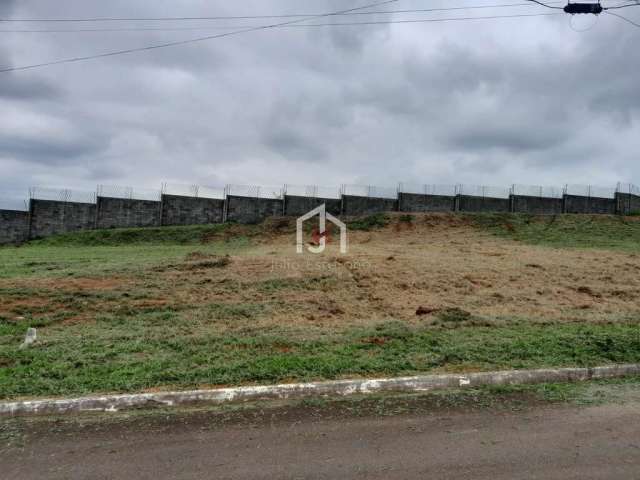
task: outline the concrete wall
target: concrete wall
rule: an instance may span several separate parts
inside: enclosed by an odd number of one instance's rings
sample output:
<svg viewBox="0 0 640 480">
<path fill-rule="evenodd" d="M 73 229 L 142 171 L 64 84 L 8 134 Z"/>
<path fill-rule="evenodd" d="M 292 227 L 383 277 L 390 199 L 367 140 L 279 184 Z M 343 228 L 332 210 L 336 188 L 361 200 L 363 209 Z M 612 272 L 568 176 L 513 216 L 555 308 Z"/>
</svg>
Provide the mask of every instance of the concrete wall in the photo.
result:
<svg viewBox="0 0 640 480">
<path fill-rule="evenodd" d="M 616 212 L 617 203 L 615 199 L 591 197 L 572 195 L 568 195 L 564 194 L 564 213 L 583 214 L 615 214 Z"/>
<path fill-rule="evenodd" d="M 285 198 L 285 216 L 301 216 L 319 206 L 325 203 L 327 212 L 337 216 L 341 213 L 341 199 L 330 199 L 287 195 Z"/>
<path fill-rule="evenodd" d="M 398 210 L 404 212 L 442 212 L 453 211 L 455 208 L 455 196 L 433 195 L 406 193 L 399 193 L 399 205 Z"/>
<path fill-rule="evenodd" d="M 201 198 L 171 195 L 162 195 L 162 214 L 161 225 L 194 225 L 220 223 L 223 221 L 224 200 L 218 199 Z"/>
<path fill-rule="evenodd" d="M 258 223 L 269 217 L 286 215 L 294 217 L 302 215 L 323 203 L 327 205 L 327 211 L 335 215 L 363 215 L 395 211 L 411 212 L 448 211 L 479 212 L 510 212 L 536 214 L 625 214 L 640 212 L 640 195 L 625 193 L 616 193 L 615 199 L 577 195 L 564 195 L 563 199 L 520 195 L 512 195 L 509 199 L 468 195 L 449 196 L 408 193 L 400 193 L 398 199 L 350 195 L 343 195 L 342 200 L 289 195 L 283 199 L 250 197 L 231 195 L 226 200 L 191 197 L 176 195 L 163 195 L 163 202 L 159 201 L 100 197 L 97 204 L 31 199 L 29 213 L 10 210 L 0 210 L 0 243 L 18 242 L 26 238 L 35 238 L 80 230 L 98 228 L 148 227 L 164 225 L 183 225 L 220 223 L 224 221 L 225 207 L 227 220 L 242 223 Z"/>
<path fill-rule="evenodd" d="M 343 203 L 342 214 L 349 216 L 356 215 L 373 214 L 383 212 L 397 211 L 397 200 L 395 199 L 343 195 L 342 199 Z"/>
<path fill-rule="evenodd" d="M 97 228 L 101 229 L 114 228 L 149 227 L 160 226 L 160 202 L 156 201 L 102 197 L 98 197 L 97 204 Z"/>
<path fill-rule="evenodd" d="M 616 193 L 617 213 L 621 214 L 626 215 L 633 213 L 640 213 L 640 196 L 635 195 L 627 193 Z"/>
<path fill-rule="evenodd" d="M 227 221 L 249 224 L 258 223 L 269 217 L 279 216 L 283 216 L 283 200 L 279 199 L 272 199 L 252 197 L 234 196 L 227 196 Z"/>
<path fill-rule="evenodd" d="M 0 210 L 0 244 L 17 244 L 25 241 L 28 237 L 29 213 L 24 211 L 6 210 Z"/>
<path fill-rule="evenodd" d="M 559 214 L 563 213 L 563 198 L 558 198 L 540 197 L 516 195 L 511 195 L 512 211 L 518 213 L 541 214 Z"/>
<path fill-rule="evenodd" d="M 511 208 L 511 203 L 509 198 L 500 198 L 484 197 L 464 195 L 458 195 L 456 199 L 456 210 L 466 212 L 510 212 Z"/>
<path fill-rule="evenodd" d="M 85 203 L 75 203 L 59 201 L 31 199 L 30 204 L 30 217 L 29 234 L 30 238 L 39 238 L 64 233 L 82 230 L 91 229 L 95 227 L 96 209 L 96 205 Z"/>
</svg>

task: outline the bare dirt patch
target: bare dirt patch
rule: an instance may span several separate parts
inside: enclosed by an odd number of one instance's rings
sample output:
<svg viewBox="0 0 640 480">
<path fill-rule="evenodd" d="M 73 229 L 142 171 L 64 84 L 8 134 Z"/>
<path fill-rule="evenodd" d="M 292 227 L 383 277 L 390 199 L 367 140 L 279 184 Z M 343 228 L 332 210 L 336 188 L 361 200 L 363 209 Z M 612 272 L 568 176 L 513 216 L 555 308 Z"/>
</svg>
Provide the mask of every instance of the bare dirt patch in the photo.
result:
<svg viewBox="0 0 640 480">
<path fill-rule="evenodd" d="M 63 278 L 30 278 L 27 280 L 0 280 L 0 288 L 8 288 L 10 287 L 21 288 L 58 290 L 79 291 L 98 290 L 102 291 L 109 290 L 115 290 L 123 287 L 130 283 L 132 279 L 124 277 L 117 276 L 113 277 L 85 277 Z"/>
<path fill-rule="evenodd" d="M 172 285 L 170 293 L 174 302 L 186 304 L 261 304 L 269 306 L 261 316 L 247 320 L 239 319 L 235 327 L 249 323 L 254 327 L 281 325 L 312 325 L 323 328 L 372 323 L 392 319 L 415 323 L 437 321 L 437 314 L 455 309 L 469 313 L 473 318 L 526 319 L 545 322 L 568 321 L 608 321 L 637 312 L 640 282 L 636 275 L 640 262 L 636 255 L 610 251 L 567 250 L 525 245 L 493 236 L 477 230 L 468 218 L 450 215 L 415 215 L 410 223 L 392 220 L 388 227 L 378 230 L 349 232 L 350 251 L 347 256 L 339 256 L 337 243 L 331 241 L 324 255 L 296 255 L 294 233 L 274 234 L 255 248 L 252 254 L 234 257 L 224 269 L 163 272 L 162 280 Z"/>
<path fill-rule="evenodd" d="M 0 280 L 0 316 L 13 321 L 25 319 L 58 319 L 63 325 L 91 321 L 99 314 L 112 311 L 131 304 L 137 309 L 131 294 L 145 284 L 139 279 L 120 277 L 77 278 L 39 278 Z"/>
<path fill-rule="evenodd" d="M 71 321 L 85 321 L 100 313 L 128 310 L 132 312 L 168 308 L 183 311 L 182 315 L 193 315 L 196 310 L 207 322 L 208 328 L 231 328 L 311 325 L 323 328 L 371 324 L 394 319 L 416 324 L 437 322 L 442 312 L 465 311 L 475 320 L 485 318 L 496 320 L 525 319 L 544 322 L 579 321 L 614 321 L 636 313 L 640 304 L 640 256 L 619 251 L 562 249 L 526 245 L 494 236 L 478 230 L 470 219 L 461 215 L 411 215 L 411 220 L 394 215 L 386 228 L 349 232 L 349 255 L 339 255 L 337 242 L 330 242 L 323 255 L 295 254 L 295 234 L 289 222 L 275 225 L 249 253 L 230 257 L 212 255 L 195 250 L 179 264 L 149 268 L 143 275 L 92 278 L 16 279 L 0 281 L 0 289 L 35 289 L 32 298 L 14 298 L 0 293 L 0 315 L 16 315 L 16 307 L 29 307 L 38 315 L 73 309 L 58 299 L 60 293 L 84 296 L 71 314 Z"/>
<path fill-rule="evenodd" d="M 608 320 L 637 312 L 640 281 L 636 274 L 640 264 L 637 256 L 623 252 L 558 249 L 525 245 L 480 232 L 466 218 L 449 215 L 415 216 L 410 228 L 396 228 L 394 223 L 379 231 L 351 232 L 349 256 L 338 257 L 335 244 L 323 255 L 295 255 L 292 238 L 281 236 L 269 243 L 270 254 L 239 258 L 225 274 L 242 286 L 242 291 L 224 291 L 225 298 L 277 300 L 287 307 L 275 310 L 273 318 L 288 322 L 309 321 L 325 325 L 344 322 L 359 323 L 391 318 L 415 322 L 447 309 L 458 308 L 475 316 L 518 318 L 548 321 Z M 254 291 L 255 284 L 274 279 L 307 280 L 306 288 L 293 290 L 290 285 L 274 290 L 268 298 Z M 332 281 L 321 280 L 327 275 Z"/>
</svg>

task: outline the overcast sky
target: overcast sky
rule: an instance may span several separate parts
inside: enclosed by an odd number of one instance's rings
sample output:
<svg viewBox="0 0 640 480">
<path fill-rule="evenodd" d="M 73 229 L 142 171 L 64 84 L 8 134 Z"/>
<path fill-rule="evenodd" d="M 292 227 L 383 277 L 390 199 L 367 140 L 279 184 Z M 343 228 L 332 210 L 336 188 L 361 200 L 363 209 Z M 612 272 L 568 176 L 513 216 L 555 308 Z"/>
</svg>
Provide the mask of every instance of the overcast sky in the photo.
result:
<svg viewBox="0 0 640 480">
<path fill-rule="evenodd" d="M 31 185 L 93 189 L 97 183 L 157 188 L 162 181 L 216 186 L 230 183 L 274 185 L 286 183 L 331 185 L 345 183 L 393 185 L 403 181 L 433 184 L 466 183 L 494 185 L 589 183 L 614 186 L 617 181 L 640 181 L 639 117 L 640 29 L 611 16 L 571 18 L 559 16 L 433 23 L 275 29 L 158 50 L 24 71 L 0 74 L 0 197 L 23 196 Z M 59 33 L 0 33 L 0 67 L 18 66 L 190 38 L 222 32 L 218 27 L 272 23 L 280 20 L 230 21 L 73 23 L 0 23 L 1 30 L 152 27 L 206 27 L 202 30 Z M 374 0 L 113 0 L 106 2 L 79 0 L 0 0 L 2 18 L 143 17 L 324 13 L 364 5 Z M 434 18 L 553 12 L 534 6 L 369 17 L 357 16 L 319 20 L 323 22 Z M 401 0 L 383 9 L 412 9 L 509 3 L 513 0 Z M 616 11 L 640 22 L 640 6 Z"/>
</svg>

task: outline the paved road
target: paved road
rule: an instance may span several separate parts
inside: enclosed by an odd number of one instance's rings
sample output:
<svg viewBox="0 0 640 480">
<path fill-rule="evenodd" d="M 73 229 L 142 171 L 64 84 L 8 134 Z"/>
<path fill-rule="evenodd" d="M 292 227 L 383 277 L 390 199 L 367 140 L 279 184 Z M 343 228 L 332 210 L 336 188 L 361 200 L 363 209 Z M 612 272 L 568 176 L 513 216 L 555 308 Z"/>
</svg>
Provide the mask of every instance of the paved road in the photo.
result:
<svg viewBox="0 0 640 480">
<path fill-rule="evenodd" d="M 23 446 L 0 453 L 0 478 L 7 479 L 133 478 L 138 479 L 269 479 L 277 478 L 384 479 L 640 479 L 640 404 L 632 403 L 588 408 L 537 406 L 518 413 L 510 411 L 440 412 L 379 417 L 330 419 L 304 416 L 276 421 L 265 420 L 251 425 L 221 425 L 214 428 L 206 427 L 206 419 L 171 420 L 171 426 L 146 428 L 126 423 L 107 428 L 55 431 L 54 427 L 27 439 Z"/>
</svg>

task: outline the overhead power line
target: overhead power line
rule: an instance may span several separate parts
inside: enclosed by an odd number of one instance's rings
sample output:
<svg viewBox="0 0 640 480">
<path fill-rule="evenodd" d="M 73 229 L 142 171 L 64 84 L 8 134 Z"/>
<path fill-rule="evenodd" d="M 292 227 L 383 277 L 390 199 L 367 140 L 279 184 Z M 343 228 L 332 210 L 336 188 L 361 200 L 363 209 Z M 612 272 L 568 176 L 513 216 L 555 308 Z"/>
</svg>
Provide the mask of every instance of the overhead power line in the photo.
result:
<svg viewBox="0 0 640 480">
<path fill-rule="evenodd" d="M 435 18 L 425 19 L 387 20 L 354 22 L 340 22 L 324 23 L 304 24 L 286 25 L 273 28 L 302 28 L 325 27 L 356 26 L 400 24 L 449 22 L 499 19 L 552 16 L 563 15 L 563 13 L 553 13 L 517 14 L 464 17 Z M 183 31 L 206 30 L 213 28 L 241 28 L 237 27 L 179 27 L 171 28 L 159 27 L 125 28 L 83 29 L 57 29 L 35 30 L 0 30 L 0 33 L 61 33 L 84 32 L 111 32 L 134 31 Z"/>
<path fill-rule="evenodd" d="M 309 18 L 304 18 L 274 24 L 257 26 L 229 32 L 184 40 L 164 43 L 135 48 L 114 51 L 93 55 L 74 57 L 53 61 L 16 67 L 11 67 L 0 69 L 0 73 L 26 70 L 61 64 L 81 62 L 99 58 L 111 57 L 133 53 L 201 42 L 246 33 L 276 28 L 298 23 L 309 20 Z M 397 3 L 400 0 L 387 0 L 362 6 L 335 12 L 318 15 L 312 18 L 322 18 L 344 13 L 373 8 L 393 3 Z"/>
<path fill-rule="evenodd" d="M 606 9 L 604 10 L 610 10 L 626 8 L 636 6 L 640 6 L 640 2 L 636 1 L 632 2 L 634 3 L 629 2 L 629 3 L 618 5 L 604 8 Z"/>
<path fill-rule="evenodd" d="M 640 28 L 640 23 L 637 23 L 623 16 L 612 12 L 606 11 L 605 13 L 616 17 L 636 27 Z"/>
<path fill-rule="evenodd" d="M 261 19 L 298 18 L 305 17 L 309 18 L 318 17 L 320 14 L 310 14 L 305 14 L 258 15 L 228 16 L 193 16 L 171 17 L 101 17 L 79 18 L 45 18 L 41 19 L 31 18 L 6 18 L 0 19 L 0 22 L 12 22 L 16 23 L 25 22 L 35 23 L 46 22 L 56 23 L 91 22 L 113 22 L 136 21 L 198 21 L 221 20 L 246 20 Z M 475 5 L 448 7 L 417 9 L 370 11 L 365 12 L 359 11 L 355 11 L 328 14 L 323 16 L 357 16 L 387 14 L 418 13 L 425 13 L 446 11 L 480 9 L 534 6 L 532 3 L 539 3 L 532 0 L 528 0 L 524 2 L 481 5 Z M 564 4 L 564 1 L 552 1 L 548 4 Z"/>
<path fill-rule="evenodd" d="M 575 14 L 576 13 L 585 13 L 596 14 L 596 15 L 608 10 L 625 8 L 635 6 L 640 6 L 640 2 L 637 0 L 633 0 L 635 3 L 627 2 L 628 3 L 608 7 L 602 6 L 600 1 L 596 2 L 572 2 L 569 0 L 565 7 L 558 7 L 550 5 L 553 3 L 560 3 L 558 2 L 544 2 L 537 0 L 528 0 L 529 2 L 551 9 L 556 9 L 563 10 L 567 13 Z"/>
<path fill-rule="evenodd" d="M 511 18 L 534 17 L 557 15 L 562 13 L 548 13 L 497 15 L 469 17 L 437 18 L 423 19 L 328 23 L 300 24 L 303 22 L 314 19 L 346 15 L 373 8 L 398 2 L 400 0 L 387 0 L 363 6 L 335 12 L 307 16 L 288 21 L 267 25 L 252 26 L 218 34 L 134 48 L 113 51 L 92 55 L 74 57 L 36 64 L 26 65 L 15 67 L 0 68 L 0 73 L 26 70 L 61 64 L 81 62 L 96 59 L 195 43 L 257 31 L 280 28 L 306 28 L 335 26 L 377 25 L 466 21 Z M 30 32 L 37 33 L 52 32 L 105 31 L 129 31 L 125 29 L 86 29 L 64 30 L 0 30 L 0 32 Z M 511 6 L 521 6 L 525 4 L 502 4 L 490 6 L 460 7 L 453 7 L 438 9 L 423 9 L 419 11 L 453 10 L 468 8 L 491 8 Z M 529 0 L 528 4 L 533 3 L 549 8 L 563 10 L 561 7 L 553 7 L 548 4 L 561 2 L 552 2 L 544 3 L 537 0 Z M 634 3 L 605 8 L 604 10 L 640 5 L 639 0 Z M 606 12 L 639 27 L 636 23 L 624 17 L 610 12 Z M 171 30 L 166 28 L 143 28 L 132 29 L 132 31 L 143 30 Z M 48 21 L 90 21 L 87 19 L 66 20 L 58 19 L 49 19 Z M 189 27 L 193 30 L 203 30 L 212 27 L 197 28 Z M 174 30 L 185 30 L 188 28 L 175 28 Z M 371 14 L 374 12 L 359 12 L 362 13 Z M 404 10 L 408 13 L 412 10 Z"/>
<path fill-rule="evenodd" d="M 306 28 L 333 26 L 378 25 L 397 23 L 425 23 L 482 20 L 508 18 L 534 17 L 559 15 L 555 13 L 538 13 L 533 14 L 494 15 L 481 17 L 460 17 L 433 19 L 399 20 L 359 22 L 330 23 L 298 25 L 298 23 L 309 20 L 308 18 L 289 21 L 271 25 L 259 26 L 208 36 L 136 48 L 108 52 L 100 54 L 69 58 L 50 62 L 0 69 L 0 73 L 32 69 L 61 64 L 78 62 L 133 53 L 188 44 L 256 31 L 270 29 L 295 27 Z M 400 0 L 387 0 L 387 1 L 348 10 L 353 11 L 370 8 L 384 4 L 394 3 Z M 330 13 L 317 16 L 313 18 L 324 18 L 334 16 L 338 13 Z"/>
<path fill-rule="evenodd" d="M 557 9 L 561 10 L 564 8 L 562 7 L 554 7 L 549 4 L 553 2 L 546 3 L 536 0 L 529 0 L 530 3 L 534 3 L 547 8 L 553 9 Z"/>
</svg>

